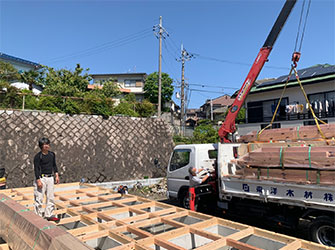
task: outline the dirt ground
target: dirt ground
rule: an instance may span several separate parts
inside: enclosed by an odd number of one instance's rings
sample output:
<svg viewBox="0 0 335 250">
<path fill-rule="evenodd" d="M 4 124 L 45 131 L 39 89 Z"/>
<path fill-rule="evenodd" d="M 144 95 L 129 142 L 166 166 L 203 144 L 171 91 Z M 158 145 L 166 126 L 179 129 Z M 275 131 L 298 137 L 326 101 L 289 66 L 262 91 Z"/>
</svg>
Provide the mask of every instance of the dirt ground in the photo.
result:
<svg viewBox="0 0 335 250">
<path fill-rule="evenodd" d="M 165 178 L 158 183 L 153 185 L 148 186 L 136 185 L 132 188 L 128 190 L 129 194 L 131 194 L 146 198 L 147 198 L 158 201 L 166 200 L 167 198 L 166 194 L 167 192 L 167 183 Z"/>
<path fill-rule="evenodd" d="M 158 193 L 149 193 L 145 190 L 139 189 L 130 189 L 129 191 L 129 195 L 130 194 L 146 198 L 153 200 L 159 201 L 166 200 L 167 198 L 166 194 Z"/>
</svg>

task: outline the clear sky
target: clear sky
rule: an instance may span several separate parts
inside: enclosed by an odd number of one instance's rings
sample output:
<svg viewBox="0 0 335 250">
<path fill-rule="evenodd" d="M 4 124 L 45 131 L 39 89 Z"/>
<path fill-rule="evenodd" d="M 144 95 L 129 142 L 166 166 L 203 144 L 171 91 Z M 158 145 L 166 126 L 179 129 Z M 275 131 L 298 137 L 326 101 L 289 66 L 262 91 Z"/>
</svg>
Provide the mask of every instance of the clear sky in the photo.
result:
<svg viewBox="0 0 335 250">
<path fill-rule="evenodd" d="M 133 0 L 114 1 L 88 0 L 52 1 L 46 0 L 34 1 L 0 0 L 0 51 L 4 53 L 57 68 L 74 69 L 78 62 L 82 67 L 89 68 L 91 74 L 106 73 L 143 72 L 149 74 L 158 70 L 158 40 L 153 33 L 152 27 L 159 23 L 159 16 L 163 16 L 163 25 L 169 35 L 163 42 L 163 54 L 162 71 L 167 73 L 175 80 L 174 85 L 179 86 L 181 78 L 181 63 L 175 60 L 180 56 L 180 46 L 182 42 L 188 52 L 192 53 L 196 56 L 185 64 L 185 76 L 189 86 L 189 108 L 198 108 L 208 99 L 217 97 L 224 94 L 231 94 L 241 86 L 256 56 L 264 42 L 284 3 L 284 0 L 219 0 L 215 1 L 195 0 L 164 1 L 160 0 L 151 1 Z M 302 56 L 298 66 L 299 69 L 317 64 L 335 64 L 335 0 L 312 0 L 302 47 Z M 288 74 L 291 56 L 294 49 L 303 0 L 298 0 L 270 55 L 269 60 L 258 79 L 276 77 Z M 174 99 L 180 105 L 180 100 Z M 305 10 L 308 4 L 306 0 Z"/>
</svg>

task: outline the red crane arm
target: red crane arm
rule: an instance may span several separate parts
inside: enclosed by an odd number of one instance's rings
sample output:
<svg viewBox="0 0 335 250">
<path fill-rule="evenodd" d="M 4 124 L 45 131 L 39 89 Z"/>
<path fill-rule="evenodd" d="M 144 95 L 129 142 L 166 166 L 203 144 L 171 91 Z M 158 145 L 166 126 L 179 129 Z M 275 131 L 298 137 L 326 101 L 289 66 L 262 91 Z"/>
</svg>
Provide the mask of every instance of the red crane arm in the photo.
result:
<svg viewBox="0 0 335 250">
<path fill-rule="evenodd" d="M 253 64 L 251 69 L 248 74 L 235 100 L 230 109 L 224 122 L 219 130 L 219 137 L 224 140 L 221 142 L 232 142 L 226 137 L 230 133 L 234 133 L 236 130 L 235 121 L 238 114 L 253 84 L 261 70 L 264 64 L 267 60 L 268 56 L 270 53 L 272 48 L 261 48 Z"/>
<path fill-rule="evenodd" d="M 219 130 L 219 136 L 222 142 L 232 142 L 228 139 L 228 135 L 233 133 L 236 131 L 236 127 L 235 123 L 236 117 L 250 91 L 250 90 L 258 76 L 264 65 L 280 32 L 284 25 L 296 2 L 296 0 L 286 0 L 286 1 L 279 15 L 268 36 L 264 44 L 260 50 L 245 80 L 234 102 L 229 110 L 226 118 Z"/>
</svg>

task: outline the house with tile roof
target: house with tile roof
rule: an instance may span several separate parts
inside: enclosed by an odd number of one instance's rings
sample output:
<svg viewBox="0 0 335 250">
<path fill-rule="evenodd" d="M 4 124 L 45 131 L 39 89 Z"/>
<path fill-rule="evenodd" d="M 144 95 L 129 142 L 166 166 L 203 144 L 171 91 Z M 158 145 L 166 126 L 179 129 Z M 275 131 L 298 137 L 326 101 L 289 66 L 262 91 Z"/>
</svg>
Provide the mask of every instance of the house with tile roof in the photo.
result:
<svg viewBox="0 0 335 250">
<path fill-rule="evenodd" d="M 298 70 L 298 74 L 303 87 L 312 106 L 314 112 L 318 118 L 328 123 L 335 123 L 335 65 L 321 64 Z M 238 133 L 242 135 L 254 130 L 260 130 L 270 123 L 288 77 L 286 74 L 277 78 L 265 81 L 257 85 L 253 86 L 245 102 L 246 114 L 246 124 L 238 124 Z M 315 123 L 310 110 L 308 108 L 306 100 L 295 75 L 291 75 L 287 84 L 287 87 L 280 104 L 272 127 L 277 128 L 314 125 Z"/>
<path fill-rule="evenodd" d="M 213 118 L 213 120 L 217 120 L 224 119 L 224 116 L 226 112 L 229 107 L 234 101 L 235 99 L 228 95 L 223 95 L 214 99 L 210 99 L 206 100 L 205 104 L 203 104 L 200 108 L 200 113 L 198 113 L 198 117 L 204 119 L 209 119 Z"/>
</svg>

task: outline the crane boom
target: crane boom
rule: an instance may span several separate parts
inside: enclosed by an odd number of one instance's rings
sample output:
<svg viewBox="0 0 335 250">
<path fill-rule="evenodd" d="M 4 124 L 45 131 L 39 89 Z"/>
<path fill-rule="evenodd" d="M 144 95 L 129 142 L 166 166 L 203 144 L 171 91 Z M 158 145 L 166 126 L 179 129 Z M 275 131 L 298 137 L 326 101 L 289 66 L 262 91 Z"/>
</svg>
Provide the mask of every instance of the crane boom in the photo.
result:
<svg viewBox="0 0 335 250">
<path fill-rule="evenodd" d="M 234 102 L 229 110 L 225 120 L 219 130 L 219 136 L 222 142 L 232 142 L 228 139 L 228 135 L 233 133 L 236 131 L 236 127 L 235 122 L 237 115 L 240 110 L 254 83 L 263 67 L 269 55 L 276 40 L 294 6 L 297 0 L 286 0 L 286 1 L 279 15 L 268 36 L 264 44 L 260 50 L 237 96 Z"/>
</svg>

